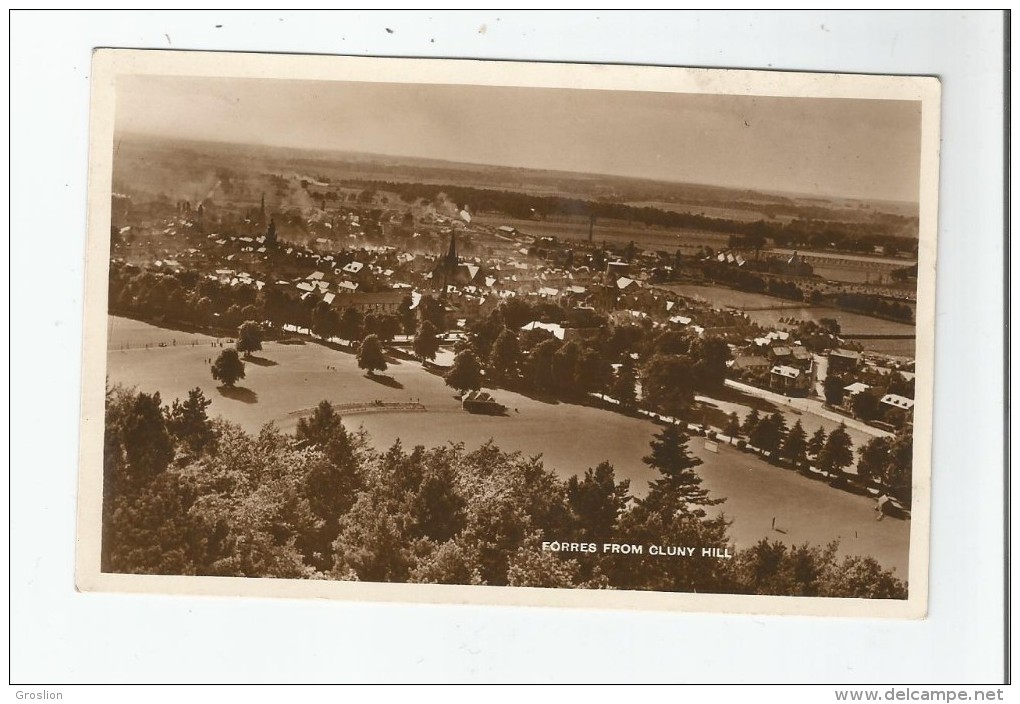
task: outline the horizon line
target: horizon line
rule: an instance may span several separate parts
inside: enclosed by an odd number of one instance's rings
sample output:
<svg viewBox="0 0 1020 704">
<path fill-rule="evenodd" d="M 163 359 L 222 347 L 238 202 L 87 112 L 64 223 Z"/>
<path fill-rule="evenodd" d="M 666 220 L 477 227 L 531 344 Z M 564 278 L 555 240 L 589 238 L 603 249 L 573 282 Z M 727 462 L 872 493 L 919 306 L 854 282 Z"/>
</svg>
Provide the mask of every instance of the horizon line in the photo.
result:
<svg viewBox="0 0 1020 704">
<path fill-rule="evenodd" d="M 206 139 L 132 130 L 120 130 L 115 127 L 113 136 L 115 141 L 127 137 L 143 137 L 190 143 L 285 150 L 313 154 L 334 154 L 441 162 L 445 164 L 506 169 L 566 175 L 577 177 L 591 177 L 612 178 L 660 184 L 708 188 L 729 191 L 745 191 L 768 196 L 793 197 L 815 200 L 829 200 L 836 199 L 872 203 L 885 203 L 919 207 L 919 200 L 882 199 L 869 197 L 828 194 L 813 194 L 801 192 L 769 190 L 747 186 L 722 185 L 704 182 L 677 181 L 630 175 L 595 172 L 587 172 L 479 162 L 459 161 L 438 157 L 378 152 L 362 152 L 331 148 L 318 149 L 277 144 Z"/>
</svg>

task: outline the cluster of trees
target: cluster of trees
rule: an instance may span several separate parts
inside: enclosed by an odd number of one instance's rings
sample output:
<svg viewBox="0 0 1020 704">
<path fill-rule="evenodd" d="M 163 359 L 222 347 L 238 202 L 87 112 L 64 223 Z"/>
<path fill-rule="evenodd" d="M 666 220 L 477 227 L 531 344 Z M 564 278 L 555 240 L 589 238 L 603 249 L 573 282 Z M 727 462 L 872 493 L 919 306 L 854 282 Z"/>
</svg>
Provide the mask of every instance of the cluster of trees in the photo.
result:
<svg viewBox="0 0 1020 704">
<path fill-rule="evenodd" d="M 908 304 L 889 300 L 876 295 L 855 293 L 841 293 L 835 297 L 834 302 L 838 307 L 859 312 L 870 315 L 875 315 L 908 322 L 912 322 L 914 318 L 914 312 Z"/>
<path fill-rule="evenodd" d="M 109 306 L 112 312 L 122 312 L 150 320 L 173 320 L 203 325 L 215 324 L 214 313 L 223 316 L 223 327 L 234 327 L 243 320 L 257 316 L 255 290 L 247 287 L 229 287 L 207 278 L 201 279 L 196 272 L 160 273 L 142 269 L 134 265 L 113 261 L 110 266 L 109 285 Z"/>
<path fill-rule="evenodd" d="M 804 291 L 795 283 L 763 276 L 748 269 L 712 259 L 699 261 L 699 266 L 702 274 L 705 278 L 728 285 L 739 290 L 766 294 L 797 301 L 807 300 Z"/>
<path fill-rule="evenodd" d="M 797 469 L 806 469 L 810 464 L 844 481 L 853 478 L 845 471 L 854 463 L 854 447 L 843 423 L 828 434 L 821 426 L 809 437 L 799 419 L 788 428 L 783 414 L 777 411 L 763 416 L 756 409 L 752 409 L 741 422 L 735 411 L 729 415 L 723 433 L 740 447 L 751 446 L 770 461 L 782 463 Z M 913 438 L 909 429 L 903 429 L 892 438 L 876 437 L 856 450 L 858 455 L 856 482 L 860 487 L 875 487 L 909 505 L 911 492 Z"/>
<path fill-rule="evenodd" d="M 777 411 L 765 416 L 760 415 L 757 409 L 752 409 L 741 422 L 735 412 L 729 415 L 724 432 L 730 439 L 731 443 L 736 439 L 742 448 L 746 442 L 771 461 L 785 462 L 795 468 L 806 468 L 811 461 L 819 468 L 831 474 L 840 474 L 853 463 L 853 447 L 851 439 L 842 424 L 829 434 L 820 426 L 809 439 L 799 419 L 788 429 L 783 413 Z"/>
<path fill-rule="evenodd" d="M 384 342 L 391 342 L 403 329 L 403 322 L 399 314 L 380 314 L 372 313 L 364 314 L 358 309 L 354 307 L 337 308 L 320 300 L 313 308 L 309 328 L 317 335 L 325 339 L 338 338 L 349 341 L 353 345 L 373 335 Z"/>
<path fill-rule="evenodd" d="M 253 352 L 262 350 L 263 330 L 262 325 L 255 321 L 246 321 L 239 327 L 237 340 L 233 349 L 224 349 L 213 362 L 211 369 L 213 379 L 222 382 L 225 387 L 232 388 L 237 381 L 245 377 L 245 365 L 239 353 L 246 359 L 251 359 Z"/>
<path fill-rule="evenodd" d="M 881 213 L 875 213 L 872 219 L 862 222 L 837 222 L 819 219 L 795 219 L 784 225 L 766 229 L 766 235 L 771 238 L 777 247 L 796 247 L 806 249 L 826 249 L 862 253 L 872 253 L 876 247 L 883 247 L 886 254 L 891 256 L 901 252 L 917 254 L 917 244 L 918 218 Z"/>
<path fill-rule="evenodd" d="M 841 327 L 837 319 L 829 318 L 822 318 L 818 321 L 802 321 L 791 319 L 781 319 L 780 322 L 789 325 L 795 325 L 797 329 L 792 333 L 795 340 L 800 340 L 802 345 L 812 352 L 820 353 L 838 347 L 842 344 L 839 338 Z"/>
<path fill-rule="evenodd" d="M 913 266 L 899 268 L 892 271 L 890 275 L 893 281 L 902 282 L 913 280 L 916 281 L 918 273 L 918 264 L 911 265 Z"/>
<path fill-rule="evenodd" d="M 512 298 L 469 327 L 469 338 L 462 345 L 447 379 L 448 384 L 460 390 L 479 389 L 483 376 L 489 383 L 511 388 L 538 391 L 568 398 L 594 393 L 607 393 L 629 408 L 636 402 L 636 383 L 640 378 L 644 405 L 664 413 L 678 417 L 692 405 L 695 393 L 716 388 L 724 382 L 730 353 L 728 345 L 720 338 L 699 336 L 680 330 L 656 330 L 640 325 L 615 325 L 589 311 L 570 311 L 551 304 L 532 305 Z M 566 325 L 581 323 L 585 332 L 574 339 L 561 340 L 545 329 L 519 330 L 528 322 L 551 318 Z M 431 339 L 432 330 L 422 325 L 418 338 Z M 416 339 L 415 349 L 418 354 L 419 343 Z"/>
<path fill-rule="evenodd" d="M 869 482 L 878 486 L 907 506 L 911 503 L 912 489 L 913 435 L 908 429 L 901 429 L 893 438 L 882 437 L 874 438 L 858 450 L 859 458 L 857 465 L 858 476 L 861 481 Z"/>
<path fill-rule="evenodd" d="M 229 286 L 190 271 L 169 274 L 143 270 L 133 265 L 112 262 L 110 274 L 110 299 L 112 311 L 125 313 L 147 320 L 162 321 L 169 320 L 222 329 L 236 328 L 246 321 L 265 321 L 277 328 L 290 324 L 311 329 L 314 333 L 326 338 L 337 337 L 356 343 L 371 335 L 375 335 L 387 343 L 407 328 L 407 318 L 415 318 L 408 299 L 397 314 L 363 313 L 355 307 L 338 308 L 312 297 L 303 300 L 295 293 L 269 285 L 261 291 L 249 286 Z M 442 315 L 442 306 L 429 299 L 422 310 L 435 319 L 438 304 Z"/>
<path fill-rule="evenodd" d="M 718 338 L 697 336 L 687 332 L 667 330 L 656 335 L 644 357 L 644 363 L 640 371 L 642 398 L 644 405 L 661 413 L 676 417 L 682 416 L 691 408 L 696 392 L 710 392 L 723 384 L 731 354 L 726 342 Z"/>
<path fill-rule="evenodd" d="M 708 494 L 695 470 L 700 461 L 688 452 L 688 438 L 678 426 L 667 426 L 656 436 L 644 461 L 658 473 L 644 498 L 631 498 L 629 482 L 617 480 L 613 466 L 606 462 L 563 481 L 537 458 L 504 452 L 490 442 L 471 452 L 460 445 L 405 449 L 399 441 L 383 452 L 371 449 L 368 436 L 348 431 L 333 407 L 325 401 L 288 436 L 269 424 L 254 436 L 206 415 L 207 402 L 197 388 L 185 402 L 164 407 L 158 394 L 135 393 L 116 387 L 108 389 L 104 473 L 102 570 L 123 573 L 207 575 L 574 588 L 608 588 L 843 597 L 906 598 L 906 585 L 871 558 L 839 557 L 835 547 L 786 546 L 768 541 L 735 552 L 734 559 L 669 559 L 653 556 L 549 551 L 543 541 L 730 547 L 725 518 L 710 510 L 722 502 Z"/>
</svg>

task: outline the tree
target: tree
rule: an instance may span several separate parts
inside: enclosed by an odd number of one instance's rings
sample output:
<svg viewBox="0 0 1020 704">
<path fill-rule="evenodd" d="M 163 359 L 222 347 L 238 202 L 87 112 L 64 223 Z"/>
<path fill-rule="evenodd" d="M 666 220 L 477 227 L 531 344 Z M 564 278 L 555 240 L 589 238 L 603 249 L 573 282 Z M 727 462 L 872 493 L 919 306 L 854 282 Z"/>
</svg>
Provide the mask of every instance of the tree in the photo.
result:
<svg viewBox="0 0 1020 704">
<path fill-rule="evenodd" d="M 469 349 L 461 352 L 455 357 L 454 364 L 446 375 L 445 380 L 447 385 L 460 391 L 477 390 L 481 388 L 481 366 L 474 352 Z"/>
<path fill-rule="evenodd" d="M 826 378 L 823 384 L 823 390 L 826 402 L 830 406 L 838 406 L 842 401 L 846 384 L 842 378 L 829 374 Z"/>
<path fill-rule="evenodd" d="M 694 370 L 696 383 L 699 388 L 708 389 L 721 385 L 724 381 L 728 367 L 726 363 L 732 358 L 728 345 L 723 339 L 716 337 L 699 338 L 692 341 L 690 354 L 695 361 L 695 366 Z"/>
<path fill-rule="evenodd" d="M 446 312 L 445 305 L 437 299 L 427 295 L 423 295 L 419 300 L 417 308 L 419 320 L 431 322 L 438 331 L 446 330 Z"/>
<path fill-rule="evenodd" d="M 653 342 L 651 351 L 656 354 L 669 355 L 674 355 L 687 354 L 691 351 L 692 341 L 690 333 L 678 330 L 666 330 L 658 335 Z"/>
<path fill-rule="evenodd" d="M 358 450 L 364 437 L 350 434 L 342 425 L 340 417 L 327 401 L 322 401 L 310 417 L 299 419 L 296 437 L 313 442 L 318 452 L 309 456 L 322 459 L 312 460 L 303 481 L 303 493 L 313 514 L 322 522 L 304 541 L 314 556 L 312 563 L 324 571 L 330 569 L 333 563 L 331 546 L 339 534 L 339 520 L 353 505 L 365 482 Z"/>
<path fill-rule="evenodd" d="M 834 542 L 824 547 L 804 545 L 788 547 L 784 544 L 762 539 L 753 547 L 739 551 L 734 566 L 743 593 L 794 596 L 820 596 L 824 597 L 904 599 L 907 595 L 906 586 L 890 572 L 882 569 L 873 558 L 847 557 L 840 561 L 837 555 L 838 543 Z"/>
<path fill-rule="evenodd" d="M 221 382 L 228 387 L 233 387 L 236 381 L 245 377 L 245 365 L 238 355 L 237 351 L 233 349 L 224 349 L 217 358 L 211 368 L 213 379 Z"/>
<path fill-rule="evenodd" d="M 642 377 L 642 392 L 644 400 L 657 411 L 675 417 L 680 417 L 689 409 L 693 401 L 695 387 L 693 366 L 690 359 L 683 355 L 655 355 L 645 367 Z"/>
<path fill-rule="evenodd" d="M 362 336 L 375 335 L 379 336 L 379 329 L 381 320 L 380 316 L 374 313 L 369 313 L 364 315 L 361 333 Z"/>
<path fill-rule="evenodd" d="M 623 363 L 618 368 L 610 390 L 612 397 L 620 403 L 623 408 L 632 408 L 636 400 L 636 373 L 633 364 L 628 356 Z"/>
<path fill-rule="evenodd" d="M 782 456 L 789 461 L 796 467 L 806 461 L 807 437 L 799 419 L 790 429 L 786 435 L 781 450 Z"/>
<path fill-rule="evenodd" d="M 518 330 L 525 325 L 535 319 L 535 312 L 527 301 L 515 297 L 506 299 L 499 306 L 498 311 L 506 327 L 511 330 Z"/>
<path fill-rule="evenodd" d="M 852 409 L 854 417 L 865 421 L 873 420 L 877 417 L 880 411 L 880 398 L 876 393 L 866 390 L 858 393 L 853 396 L 852 403 Z"/>
<path fill-rule="evenodd" d="M 532 386 L 537 389 L 546 390 L 554 388 L 555 380 L 553 373 L 553 361 L 560 344 L 554 337 L 539 343 L 531 352 L 526 363 L 527 376 Z"/>
<path fill-rule="evenodd" d="M 507 585 L 518 587 L 567 588 L 576 586 L 578 565 L 576 560 L 564 560 L 553 554 L 540 550 L 536 545 L 526 545 L 519 548 L 508 561 L 507 578 Z"/>
<path fill-rule="evenodd" d="M 575 392 L 574 386 L 580 352 L 576 343 L 572 342 L 563 343 L 552 357 L 552 370 L 554 386 L 564 392 Z"/>
<path fill-rule="evenodd" d="M 504 329 L 495 340 L 489 359 L 489 368 L 495 379 L 510 381 L 517 378 L 523 361 L 523 357 L 516 334 L 509 329 Z"/>
<path fill-rule="evenodd" d="M 651 441 L 651 453 L 642 459 L 645 464 L 659 471 L 661 478 L 651 481 L 648 495 L 640 502 L 644 507 L 653 511 L 660 511 L 670 515 L 679 512 L 687 513 L 702 519 L 707 514 L 702 507 L 721 504 L 725 499 L 711 499 L 707 490 L 701 487 L 702 478 L 693 470 L 703 462 L 690 453 L 688 447 L 689 437 L 678 425 L 668 424 Z"/>
<path fill-rule="evenodd" d="M 824 428 L 820 426 L 816 432 L 812 436 L 807 445 L 807 451 L 809 455 L 817 459 L 824 447 L 826 442 L 827 436 Z"/>
<path fill-rule="evenodd" d="M 213 307 L 212 302 L 208 297 L 200 296 L 196 300 L 192 310 L 192 314 L 195 321 L 201 324 L 207 324 L 211 318 Z"/>
<path fill-rule="evenodd" d="M 749 436 L 749 443 L 763 452 L 773 456 L 780 446 L 786 429 L 782 415 L 777 412 L 769 416 L 761 419 L 752 430 Z"/>
<path fill-rule="evenodd" d="M 820 581 L 820 596 L 827 597 L 880 599 L 907 599 L 907 586 L 890 572 L 882 569 L 878 562 L 872 557 L 848 556 L 839 563 L 834 562 L 824 573 Z"/>
<path fill-rule="evenodd" d="M 248 304 L 241 309 L 241 318 L 248 321 L 254 321 L 262 317 L 259 307 L 254 304 Z"/>
<path fill-rule="evenodd" d="M 190 390 L 187 400 L 182 402 L 176 398 L 166 415 L 167 428 L 172 435 L 184 442 L 194 453 L 199 453 L 211 442 L 215 435 L 206 411 L 212 401 L 206 398 L 200 388 L 196 387 Z"/>
<path fill-rule="evenodd" d="M 351 344 L 360 339 L 363 322 L 363 317 L 361 313 L 357 308 L 352 307 L 348 307 L 343 310 L 340 319 L 338 333 L 341 338 L 348 340 Z"/>
<path fill-rule="evenodd" d="M 167 429 L 161 405 L 161 395 L 157 392 L 151 395 L 139 392 L 130 403 L 130 409 L 123 418 L 121 433 L 125 456 L 135 478 L 147 478 L 162 472 L 174 457 L 173 445 Z"/>
<path fill-rule="evenodd" d="M 241 307 L 236 304 L 231 304 L 222 316 L 226 325 L 231 327 L 237 325 L 241 322 Z"/>
<path fill-rule="evenodd" d="M 237 350 L 244 354 L 245 358 L 250 358 L 252 352 L 258 351 L 262 351 L 262 341 L 263 331 L 261 325 L 254 321 L 249 320 L 245 322 L 240 326 L 236 346 Z"/>
<path fill-rule="evenodd" d="M 342 427 L 341 417 L 335 410 L 332 404 L 326 400 L 322 400 L 310 416 L 299 418 L 295 434 L 299 440 L 306 440 L 316 444 L 324 444 L 337 428 Z"/>
<path fill-rule="evenodd" d="M 335 310 L 328 304 L 321 300 L 313 310 L 312 321 L 312 331 L 324 339 L 328 340 L 337 335 L 339 328 L 339 318 Z"/>
<path fill-rule="evenodd" d="M 891 441 L 889 447 L 889 461 L 881 478 L 883 484 L 893 496 L 909 506 L 912 499 L 912 458 L 913 442 L 912 431 L 905 429 L 898 432 Z"/>
<path fill-rule="evenodd" d="M 403 328 L 404 334 L 414 334 L 416 323 L 416 314 L 412 307 L 413 303 L 413 298 L 409 295 L 405 295 L 402 299 L 398 307 L 398 315 L 401 321 Z"/>
<path fill-rule="evenodd" d="M 414 583 L 469 585 L 479 585 L 484 583 L 477 567 L 479 560 L 477 551 L 461 545 L 454 540 L 441 544 L 432 555 L 419 559 L 410 576 L 410 581 Z"/>
<path fill-rule="evenodd" d="M 368 335 L 362 342 L 358 349 L 357 358 L 359 368 L 367 370 L 369 376 L 372 376 L 376 370 L 381 371 L 385 371 L 387 367 L 387 363 L 384 356 L 381 343 L 377 335 Z"/>
<path fill-rule="evenodd" d="M 853 462 L 852 442 L 846 430 L 845 425 L 841 423 L 839 427 L 832 431 L 818 458 L 820 468 L 827 472 L 838 473 L 842 471 Z"/>
<path fill-rule="evenodd" d="M 891 442 L 889 438 L 883 437 L 875 437 L 858 449 L 859 460 L 857 466 L 858 476 L 863 480 L 881 480 L 890 461 L 889 453 Z"/>
<path fill-rule="evenodd" d="M 727 418 L 727 423 L 723 431 L 730 439 L 730 444 L 733 444 L 734 439 L 739 435 L 741 430 L 739 418 L 736 412 L 731 412 Z"/>
<path fill-rule="evenodd" d="M 446 463 L 430 463 L 423 467 L 420 482 L 410 495 L 410 512 L 415 524 L 415 534 L 441 543 L 451 539 L 464 527 L 465 501 L 458 488 L 458 478 L 455 468 Z"/>
<path fill-rule="evenodd" d="M 439 349 L 439 342 L 436 329 L 430 320 L 422 320 L 419 326 L 413 345 L 413 352 L 423 361 L 429 360 L 434 360 Z"/>
<path fill-rule="evenodd" d="M 577 362 L 575 377 L 575 384 L 581 393 L 601 392 L 607 389 L 613 378 L 612 365 L 595 349 L 585 349 L 581 354 Z"/>
<path fill-rule="evenodd" d="M 101 567 L 103 572 L 172 575 L 192 575 L 198 573 L 204 557 L 206 541 L 194 539 L 200 535 L 208 535 L 214 528 L 189 513 L 197 497 L 189 482 L 171 470 L 158 474 L 129 494 L 111 496 L 104 493 L 103 504 Z"/>
<path fill-rule="evenodd" d="M 400 331 L 401 327 L 401 323 L 399 317 L 388 313 L 380 318 L 378 329 L 378 335 L 383 342 L 391 342 Z"/>
<path fill-rule="evenodd" d="M 567 481 L 566 490 L 567 501 L 576 527 L 576 535 L 579 540 L 597 542 L 607 541 L 611 539 L 619 517 L 623 513 L 630 498 L 629 493 L 630 479 L 616 483 L 614 468 L 609 462 L 602 462 L 597 467 L 586 470 L 584 478 L 580 480 L 576 474 Z"/>
<path fill-rule="evenodd" d="M 752 409 L 745 418 L 741 427 L 742 432 L 746 435 L 749 435 L 759 423 L 761 419 L 758 410 L 755 408 Z"/>
</svg>

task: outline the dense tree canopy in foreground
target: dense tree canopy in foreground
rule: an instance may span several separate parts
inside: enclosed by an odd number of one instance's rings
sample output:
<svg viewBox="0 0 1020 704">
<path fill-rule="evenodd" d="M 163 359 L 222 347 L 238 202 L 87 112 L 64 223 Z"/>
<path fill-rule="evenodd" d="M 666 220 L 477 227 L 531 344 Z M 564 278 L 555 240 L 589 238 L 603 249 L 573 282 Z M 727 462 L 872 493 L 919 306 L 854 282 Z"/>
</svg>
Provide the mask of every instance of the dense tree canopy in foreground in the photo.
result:
<svg viewBox="0 0 1020 704">
<path fill-rule="evenodd" d="M 839 597 L 906 598 L 906 585 L 870 558 L 837 556 L 837 546 L 789 546 L 765 540 L 750 548 L 733 551 L 724 517 L 705 510 L 722 502 L 702 489 L 684 432 L 669 425 L 655 438 L 644 462 L 661 473 L 644 499 L 632 499 L 628 481 L 618 482 L 609 462 L 563 481 L 538 458 L 503 451 L 490 442 L 472 451 L 459 444 L 406 448 L 398 441 L 384 453 L 371 449 L 367 436 L 346 430 L 334 408 L 325 401 L 288 436 L 269 423 L 255 436 L 205 414 L 208 403 L 197 388 L 186 401 L 164 406 L 158 394 L 135 393 L 116 386 L 108 391 L 105 442 L 102 569 L 109 572 L 295 578 L 547 587 L 569 587 Z M 655 556 L 647 548 L 654 545 L 729 548 L 732 559 Z M 623 554 L 601 550 L 604 543 L 646 545 L 643 554 Z M 563 545 L 594 545 L 594 550 L 562 549 Z"/>
</svg>

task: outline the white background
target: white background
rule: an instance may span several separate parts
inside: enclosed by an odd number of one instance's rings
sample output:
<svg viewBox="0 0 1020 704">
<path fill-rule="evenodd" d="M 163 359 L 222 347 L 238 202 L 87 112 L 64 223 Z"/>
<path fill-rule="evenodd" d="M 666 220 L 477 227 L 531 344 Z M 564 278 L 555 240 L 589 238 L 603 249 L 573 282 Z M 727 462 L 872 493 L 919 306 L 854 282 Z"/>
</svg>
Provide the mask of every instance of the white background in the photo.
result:
<svg viewBox="0 0 1020 704">
<path fill-rule="evenodd" d="M 38 684 L 102 682 L 598 681 L 769 682 L 999 682 L 1003 676 L 1003 115 L 1002 16 L 996 13 L 516 13 L 475 11 L 457 14 L 396 12 L 336 14 L 159 12 L 14 14 L 11 20 L 11 657 L 11 681 Z M 943 155 L 940 206 L 930 617 L 917 622 L 315 602 L 76 594 L 73 571 L 86 193 L 89 66 L 91 48 L 105 46 L 624 63 L 937 75 L 943 80 Z"/>
</svg>

